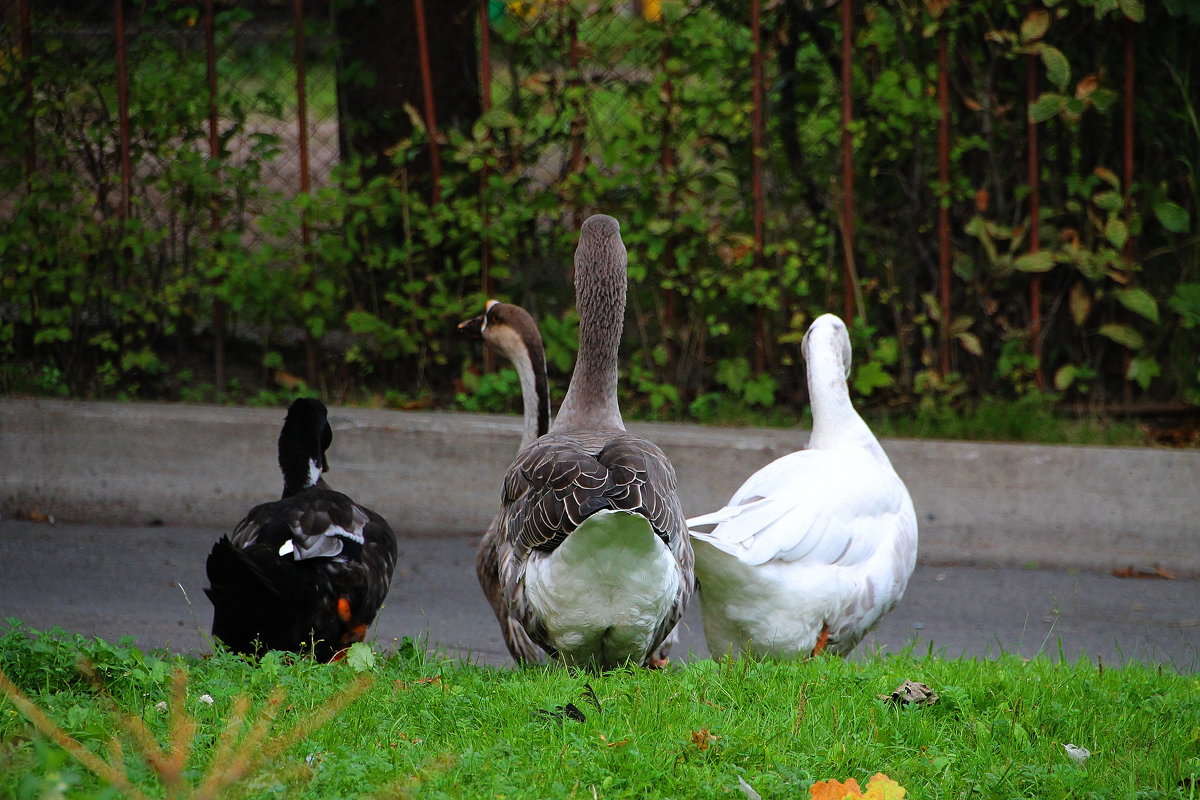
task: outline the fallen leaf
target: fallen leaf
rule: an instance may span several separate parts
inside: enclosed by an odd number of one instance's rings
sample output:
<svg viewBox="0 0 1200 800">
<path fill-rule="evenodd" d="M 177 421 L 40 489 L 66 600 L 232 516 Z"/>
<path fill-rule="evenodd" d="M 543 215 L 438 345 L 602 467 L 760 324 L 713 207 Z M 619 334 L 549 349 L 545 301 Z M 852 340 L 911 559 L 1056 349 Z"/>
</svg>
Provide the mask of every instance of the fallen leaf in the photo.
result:
<svg viewBox="0 0 1200 800">
<path fill-rule="evenodd" d="M 907 791 L 896 782 L 887 777 L 884 773 L 877 773 L 868 780 L 866 793 L 861 790 L 856 780 L 852 778 L 843 783 L 835 780 L 820 781 L 809 787 L 812 800 L 845 800 L 849 798 L 863 797 L 872 800 L 903 800 Z"/>
<path fill-rule="evenodd" d="M 354 672 L 359 673 L 365 672 L 374 668 L 376 664 L 376 656 L 371 646 L 364 642 L 355 642 L 349 647 L 345 661 Z"/>
<path fill-rule="evenodd" d="M 893 702 L 899 705 L 932 705 L 939 701 L 938 694 L 927 685 L 905 679 L 891 694 L 883 694 L 876 696 L 882 700 Z"/>
<path fill-rule="evenodd" d="M 1112 576 L 1120 578 L 1142 578 L 1175 580 L 1179 578 L 1177 574 L 1165 569 L 1160 566 L 1156 566 L 1152 569 L 1138 569 L 1131 565 L 1130 566 L 1112 571 Z"/>
<path fill-rule="evenodd" d="M 709 749 L 710 745 L 716 742 L 718 737 L 712 734 L 709 729 L 706 728 L 691 732 L 691 741 L 699 750 L 703 751 Z"/>
</svg>

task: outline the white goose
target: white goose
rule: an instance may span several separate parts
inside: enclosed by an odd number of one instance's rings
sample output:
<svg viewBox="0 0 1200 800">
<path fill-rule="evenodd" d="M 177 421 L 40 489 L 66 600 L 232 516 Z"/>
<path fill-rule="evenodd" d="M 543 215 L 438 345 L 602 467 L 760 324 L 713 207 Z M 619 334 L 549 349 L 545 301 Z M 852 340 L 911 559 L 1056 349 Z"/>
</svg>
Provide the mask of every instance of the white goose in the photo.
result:
<svg viewBox="0 0 1200 800">
<path fill-rule="evenodd" d="M 460 323 L 458 327 L 462 332 L 482 338 L 487 346 L 512 362 L 517 372 L 522 390 L 524 422 L 520 451 L 549 430 L 550 406 L 544 348 L 539 329 L 530 314 L 520 306 L 488 300 L 483 313 Z M 499 566 L 511 548 L 499 534 L 500 515 L 496 515 L 484 534 L 477 553 L 476 572 L 480 585 L 498 621 L 505 644 L 512 657 L 519 663 L 544 661 L 544 652 L 530 640 L 520 622 L 510 615 L 505 607 L 500 585 Z"/>
<path fill-rule="evenodd" d="M 846 381 L 851 366 L 851 346 L 844 322 L 828 313 L 814 320 L 802 340 L 814 424 L 807 449 L 777 459 L 748 478 L 721 510 L 688 520 L 693 538 L 706 641 L 714 656 L 730 651 L 764 657 L 806 656 L 827 650 L 844 656 L 901 598 L 916 562 L 917 521 L 910 495 L 876 439 L 852 405 Z M 707 534 L 694 529 L 713 525 L 717 526 Z"/>
<path fill-rule="evenodd" d="M 532 641 L 565 664 L 607 669 L 629 662 L 647 664 L 682 614 L 694 586 L 693 556 L 676 491 L 676 477 L 671 463 L 656 445 L 626 432 L 617 401 L 617 365 L 627 285 L 626 254 L 615 218 L 597 214 L 584 222 L 575 256 L 575 284 L 580 322 L 578 356 L 569 389 L 550 431 L 519 453 L 505 477 L 499 529 L 507 547 L 499 569 L 505 608 L 523 627 Z"/>
</svg>

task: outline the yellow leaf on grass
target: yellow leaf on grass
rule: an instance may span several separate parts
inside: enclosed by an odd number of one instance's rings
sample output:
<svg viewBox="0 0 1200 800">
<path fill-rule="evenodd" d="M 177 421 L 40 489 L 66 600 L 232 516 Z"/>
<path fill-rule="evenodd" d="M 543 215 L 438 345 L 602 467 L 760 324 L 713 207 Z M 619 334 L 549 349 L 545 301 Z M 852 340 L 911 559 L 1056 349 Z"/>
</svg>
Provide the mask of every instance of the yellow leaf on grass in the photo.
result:
<svg viewBox="0 0 1200 800">
<path fill-rule="evenodd" d="M 810 786 L 811 800 L 845 800 L 849 798 L 869 798 L 869 800 L 902 800 L 906 794 L 905 789 L 882 773 L 877 773 L 868 780 L 866 793 L 862 791 L 855 779 L 851 778 L 843 783 L 836 780 L 819 781 Z"/>
<path fill-rule="evenodd" d="M 906 794 L 906 790 L 895 781 L 890 779 L 884 773 L 877 773 L 869 779 L 867 791 L 864 796 L 873 800 L 902 800 Z"/>
</svg>

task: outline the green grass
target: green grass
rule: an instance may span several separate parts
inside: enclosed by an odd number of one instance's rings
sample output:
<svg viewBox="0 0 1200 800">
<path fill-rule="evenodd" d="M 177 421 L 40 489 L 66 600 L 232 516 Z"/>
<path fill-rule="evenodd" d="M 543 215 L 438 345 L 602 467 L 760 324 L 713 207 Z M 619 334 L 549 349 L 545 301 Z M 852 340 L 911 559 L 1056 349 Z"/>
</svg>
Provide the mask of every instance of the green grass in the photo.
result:
<svg viewBox="0 0 1200 800">
<path fill-rule="evenodd" d="M 30 632 L 17 625 L 0 634 L 0 668 L 69 735 L 96 753 L 105 753 L 110 737 L 141 719 L 156 742 L 189 741 L 196 745 L 176 779 L 191 786 L 253 754 L 264 754 L 264 764 L 220 797 L 719 798 L 740 798 L 739 776 L 765 798 L 806 798 L 812 781 L 888 774 L 916 798 L 1002 797 L 1051 798 L 1200 798 L 1200 678 L 1135 664 L 1119 669 L 1007 657 L 989 661 L 949 660 L 910 652 L 853 662 L 827 657 L 803 663 L 704 661 L 662 672 L 622 670 L 596 675 L 551 668 L 519 670 L 481 667 L 427 655 L 407 642 L 387 658 L 360 651 L 365 663 L 324 666 L 269 655 L 256 665 L 225 653 L 203 660 L 144 654 L 127 645 Z M 0 797 L 113 797 L 113 792 L 33 730 L 9 701 L 0 700 Z M 250 721 L 274 718 L 269 737 L 214 755 L 241 693 L 250 696 Z M 368 687 L 325 726 L 289 741 L 282 734 L 324 708 L 356 681 L 355 665 L 371 678 Z M 933 707 L 898 707 L 877 698 L 907 679 L 924 682 L 941 694 Z M 134 782 L 150 797 L 165 793 L 128 735 L 122 755 Z M 81 655 L 93 664 L 106 692 L 80 677 L 75 662 Z M 1060 746 L 1068 741 L 1094 752 L 1086 763 L 1074 763 Z M 172 672 L 185 669 L 188 682 L 172 700 Z M 569 703 L 578 708 L 582 721 L 553 712 Z M 278 686 L 287 696 L 273 707 L 266 697 Z M 195 723 L 168 710 L 167 705 L 183 706 Z"/>
<path fill-rule="evenodd" d="M 988 398 L 951 407 L 922 407 L 891 409 L 859 403 L 860 412 L 877 437 L 963 440 L 1116 446 L 1145 446 L 1153 444 L 1152 431 L 1145 425 L 1132 420 L 1083 415 L 1058 408 L 1048 399 L 1034 397 L 1018 400 Z M 811 411 L 806 405 L 798 413 L 794 407 L 780 404 L 769 409 L 751 408 L 723 396 L 711 395 L 706 403 L 692 409 L 694 418 L 681 418 L 675 421 L 698 422 L 709 425 L 811 428 Z"/>
<path fill-rule="evenodd" d="M 877 435 L 887 437 L 953 439 L 1120 446 L 1143 446 L 1150 443 L 1151 437 L 1146 427 L 1134 421 L 1073 414 L 1056 408 L 1052 402 L 1035 397 L 1022 400 L 985 399 L 959 408 L 920 408 L 900 414 L 883 411 L 863 414 Z"/>
</svg>

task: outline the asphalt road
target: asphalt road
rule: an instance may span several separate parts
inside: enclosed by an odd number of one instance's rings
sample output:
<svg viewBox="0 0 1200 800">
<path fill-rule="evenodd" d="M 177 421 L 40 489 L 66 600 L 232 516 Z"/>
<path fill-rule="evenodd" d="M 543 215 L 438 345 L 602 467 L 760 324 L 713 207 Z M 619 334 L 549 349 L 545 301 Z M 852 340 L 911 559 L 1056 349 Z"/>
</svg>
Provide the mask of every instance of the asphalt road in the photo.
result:
<svg viewBox="0 0 1200 800">
<path fill-rule="evenodd" d="M 930 649 L 947 657 L 991 658 L 1001 653 L 1100 658 L 1109 666 L 1133 660 L 1164 664 L 1185 672 L 1200 672 L 1200 580 L 1124 579 L 1097 573 L 921 565 L 912 578 L 904 600 L 859 647 L 853 658 L 880 648 L 891 653 L 914 643 L 920 654 Z M 186 527 L 110 527 L 51 524 L 0 520 L 0 619 L 14 617 L 38 631 L 54 627 L 113 640 L 132 635 L 140 647 L 199 653 L 208 651 L 211 608 L 203 592 L 205 556 L 221 529 Z M 405 636 L 426 640 L 431 647 L 488 664 L 510 664 L 491 613 L 474 578 L 474 538 L 401 539 L 399 563 L 388 600 L 371 633 L 385 647 Z M 707 657 L 697 601 L 685 618 L 675 656 Z"/>
</svg>

